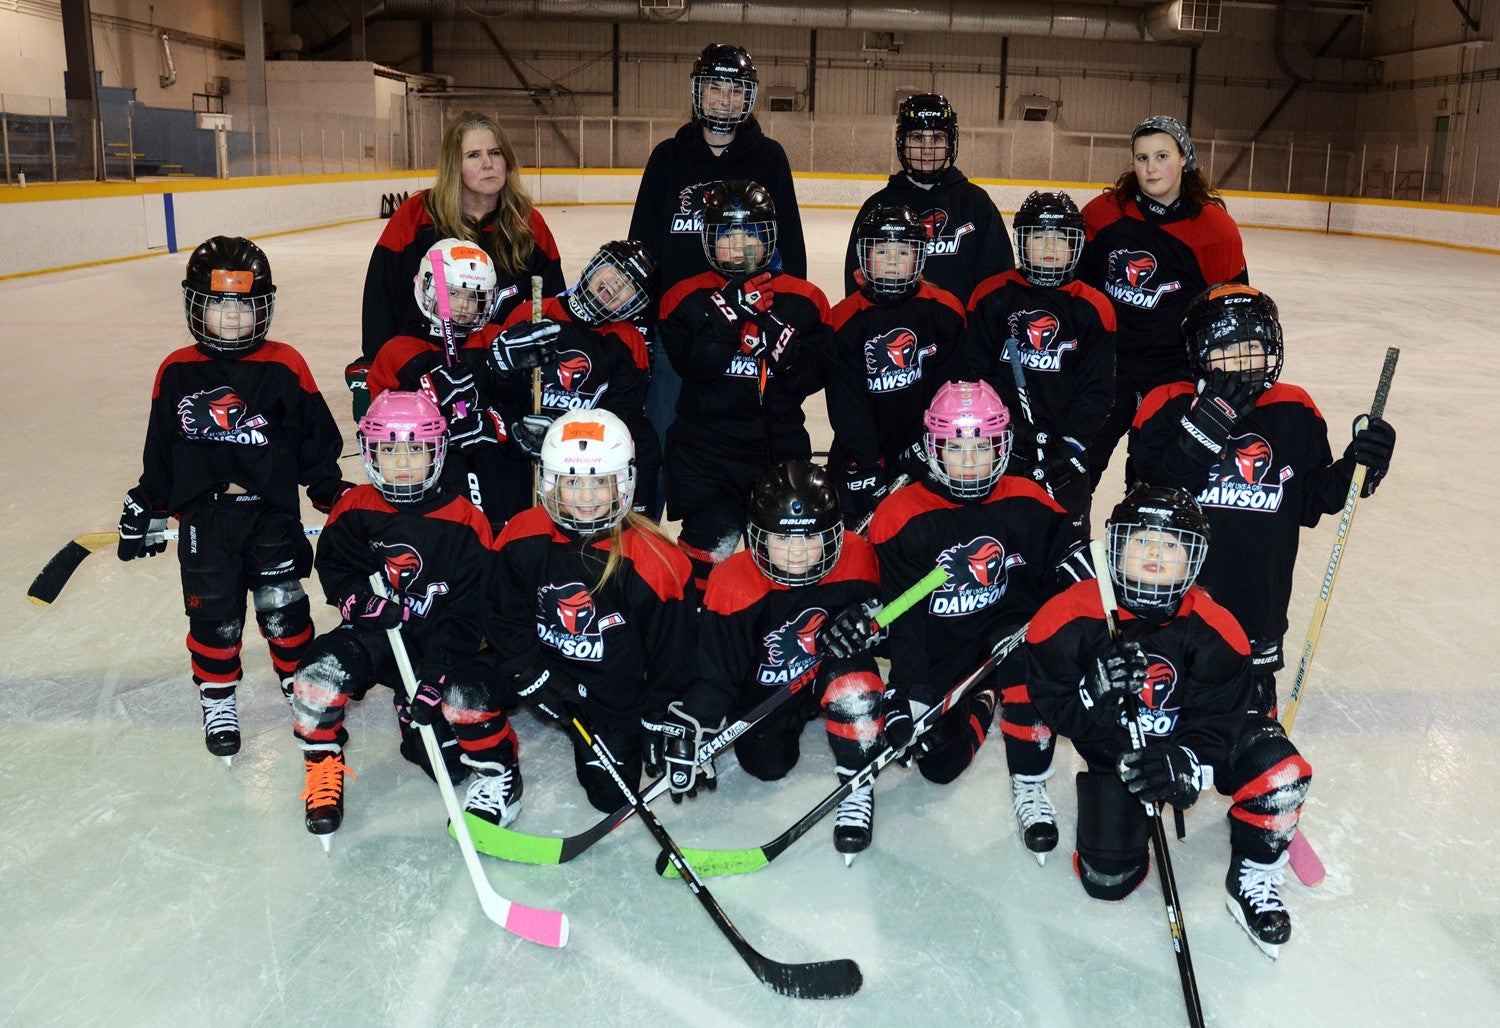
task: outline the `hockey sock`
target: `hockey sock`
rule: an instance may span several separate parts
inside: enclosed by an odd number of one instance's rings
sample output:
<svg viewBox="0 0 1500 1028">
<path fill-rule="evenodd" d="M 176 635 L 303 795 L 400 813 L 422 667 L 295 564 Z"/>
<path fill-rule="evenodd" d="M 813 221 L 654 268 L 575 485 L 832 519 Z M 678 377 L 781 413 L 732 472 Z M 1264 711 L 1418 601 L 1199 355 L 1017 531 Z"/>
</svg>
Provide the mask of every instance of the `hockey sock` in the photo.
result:
<svg viewBox="0 0 1500 1028">
<path fill-rule="evenodd" d="M 274 609 L 256 611 L 256 619 L 261 633 L 267 642 L 272 663 L 280 680 L 285 681 L 293 676 L 313 637 L 313 626 L 310 616 L 309 601 L 305 595 L 289 605 Z"/>
<path fill-rule="evenodd" d="M 238 619 L 221 621 L 194 618 L 190 620 L 186 644 L 189 652 L 193 679 L 199 687 L 214 690 L 216 699 L 234 692 L 234 686 L 243 677 L 240 658 L 243 621 Z"/>
<path fill-rule="evenodd" d="M 1039 775 L 1051 766 L 1054 734 L 1041 718 L 1039 713 L 1031 702 L 1025 684 L 1005 687 L 1001 692 L 1001 712 L 1000 725 L 1005 747 L 1008 768 L 1011 774 Z"/>
</svg>

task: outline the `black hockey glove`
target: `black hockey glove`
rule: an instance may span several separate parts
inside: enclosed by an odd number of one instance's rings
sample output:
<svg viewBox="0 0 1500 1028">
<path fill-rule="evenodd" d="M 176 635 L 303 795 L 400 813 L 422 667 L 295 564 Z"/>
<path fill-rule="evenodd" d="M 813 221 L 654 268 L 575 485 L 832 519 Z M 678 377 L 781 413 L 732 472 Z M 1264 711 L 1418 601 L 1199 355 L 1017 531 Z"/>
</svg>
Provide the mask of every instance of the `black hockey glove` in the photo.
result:
<svg viewBox="0 0 1500 1028">
<path fill-rule="evenodd" d="M 165 532 L 167 525 L 167 518 L 156 514 L 149 508 L 149 502 L 139 486 L 128 491 L 124 500 L 118 530 L 117 556 L 123 561 L 128 561 L 140 556 L 151 557 L 162 553 L 166 546 Z"/>
<path fill-rule="evenodd" d="M 465 409 L 477 407 L 479 403 L 479 395 L 471 373 L 460 365 L 452 368 L 440 367 L 427 372 L 421 379 L 422 388 L 450 419 L 458 410 L 461 403 Z"/>
<path fill-rule="evenodd" d="M 1198 382 L 1197 395 L 1190 409 L 1179 421 L 1184 433 L 1178 438 L 1183 449 L 1206 467 L 1223 456 L 1231 433 L 1236 425 L 1254 406 L 1262 387 L 1247 377 L 1214 368 Z"/>
<path fill-rule="evenodd" d="M 844 465 L 841 486 L 841 509 L 847 524 L 856 524 L 872 513 L 886 492 L 886 476 L 883 461 L 865 464 L 849 461 Z"/>
<path fill-rule="evenodd" d="M 1367 472 L 1361 497 L 1371 496 L 1388 471 L 1396 439 L 1396 433 L 1393 427 L 1381 418 L 1362 415 L 1355 419 L 1353 426 L 1353 438 L 1343 455 L 1366 467 Z"/>
<path fill-rule="evenodd" d="M 734 325 L 749 320 L 754 320 L 771 309 L 775 296 L 771 273 L 765 272 L 747 280 L 726 282 L 725 286 L 711 295 L 715 308 L 727 323 Z"/>
<path fill-rule="evenodd" d="M 473 406 L 449 418 L 448 425 L 449 437 L 454 446 L 465 451 L 479 445 L 498 444 L 507 436 L 499 414 L 493 408 Z"/>
<path fill-rule="evenodd" d="M 1129 791 L 1144 802 L 1156 805 L 1170 804 L 1180 810 L 1185 810 L 1195 802 L 1203 785 L 1203 773 L 1196 754 L 1186 747 L 1165 743 L 1150 743 L 1142 750 L 1123 753 L 1118 759 L 1117 772 Z"/>
<path fill-rule="evenodd" d="M 697 753 L 725 726 L 722 718 L 716 726 L 706 726 L 684 709 L 681 701 L 673 701 L 664 717 L 655 725 L 653 735 L 662 744 L 664 763 L 673 802 L 680 803 L 683 798 L 694 798 L 700 786 L 711 791 L 716 788 L 716 775 L 712 760 L 700 767 L 697 762 Z"/>
<path fill-rule="evenodd" d="M 1088 472 L 1083 445 L 1071 436 L 1052 436 L 1045 432 L 1037 432 L 1035 439 L 1035 452 L 1037 456 L 1031 472 L 1032 479 L 1045 488 L 1059 489 L 1080 478 L 1086 477 Z"/>
<path fill-rule="evenodd" d="M 766 359 L 772 368 L 781 372 L 789 371 L 795 364 L 800 345 L 797 329 L 783 321 L 773 313 L 767 313 L 758 319 L 765 345 Z"/>
<path fill-rule="evenodd" d="M 410 720 L 419 727 L 430 727 L 443 717 L 441 712 L 446 684 L 446 676 L 441 676 L 434 682 L 424 681 L 419 684 L 414 696 L 409 700 L 408 709 Z"/>
<path fill-rule="evenodd" d="M 539 662 L 525 672 L 515 676 L 513 688 L 517 698 L 531 707 L 537 714 L 566 729 L 568 721 L 564 698 L 570 695 L 577 696 L 577 682 L 568 681 L 543 663 Z"/>
<path fill-rule="evenodd" d="M 1114 643 L 1106 655 L 1097 659 L 1095 672 L 1085 680 L 1081 698 L 1086 708 L 1109 719 L 1118 718 L 1118 704 L 1130 694 L 1139 694 L 1144 684 L 1149 663 L 1139 644 L 1131 640 Z"/>
<path fill-rule="evenodd" d="M 409 618 L 409 610 L 403 601 L 375 594 L 368 587 L 356 586 L 340 599 L 338 609 L 344 622 L 354 627 L 382 631 L 400 627 Z"/>
<path fill-rule="evenodd" d="M 909 765 L 911 756 L 905 752 L 911 745 L 914 737 L 915 725 L 908 697 L 904 690 L 893 688 L 887 688 L 882 695 L 881 706 L 884 723 L 884 733 L 887 744 L 902 757 L 897 758 L 905 766 Z"/>
<path fill-rule="evenodd" d="M 553 420 L 550 416 L 539 414 L 528 414 L 506 424 L 506 435 L 526 456 L 535 459 L 540 457 L 542 445 Z"/>
<path fill-rule="evenodd" d="M 844 659 L 866 651 L 876 642 L 879 632 L 874 620 L 882 607 L 876 599 L 868 599 L 860 603 L 847 607 L 821 629 L 819 638 L 824 654 L 829 657 Z"/>
<path fill-rule="evenodd" d="M 556 321 L 545 319 L 537 322 L 519 322 L 500 333 L 491 341 L 490 365 L 501 374 L 541 367 L 555 359 L 560 326 Z"/>
</svg>

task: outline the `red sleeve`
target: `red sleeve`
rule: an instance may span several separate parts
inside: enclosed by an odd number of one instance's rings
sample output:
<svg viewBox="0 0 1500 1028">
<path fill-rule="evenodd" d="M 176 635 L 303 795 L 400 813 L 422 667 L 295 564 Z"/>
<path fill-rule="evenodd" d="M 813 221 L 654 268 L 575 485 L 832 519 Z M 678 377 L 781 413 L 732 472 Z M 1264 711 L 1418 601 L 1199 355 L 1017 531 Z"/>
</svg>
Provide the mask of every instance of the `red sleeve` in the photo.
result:
<svg viewBox="0 0 1500 1028">
<path fill-rule="evenodd" d="M 615 339 L 628 350 L 636 366 L 642 370 L 648 370 L 650 366 L 650 356 L 642 332 L 630 322 L 612 322 L 600 327 L 597 331 L 607 338 Z"/>
<path fill-rule="evenodd" d="M 917 296 L 938 302 L 950 308 L 957 313 L 963 322 L 967 323 L 967 314 L 962 300 L 950 291 L 923 281 L 918 290 Z M 1006 274 L 1014 274 L 1013 271 Z"/>
<path fill-rule="evenodd" d="M 1001 273 L 990 276 L 979 283 L 976 287 L 968 302 L 967 311 L 972 312 L 976 309 L 979 302 L 986 296 L 1010 283 L 1015 282 L 1025 286 L 1030 286 L 1017 270 L 1012 269 Z"/>
<path fill-rule="evenodd" d="M 280 363 L 289 368 L 296 376 L 303 391 L 309 393 L 318 393 L 318 388 L 306 361 L 296 349 L 283 343 L 267 340 L 263 346 L 241 359 L 247 361 Z"/>
<path fill-rule="evenodd" d="M 399 388 L 399 376 L 401 371 L 412 359 L 435 349 L 429 342 L 412 336 L 397 336 L 382 346 L 367 375 L 366 382 L 371 400 L 386 390 Z"/>
<path fill-rule="evenodd" d="M 1153 417 L 1172 399 L 1185 393 L 1193 393 L 1196 389 L 1195 384 L 1190 382 L 1177 382 L 1162 385 L 1154 388 L 1146 395 L 1137 411 L 1132 427 L 1138 429 L 1142 427 Z"/>
<path fill-rule="evenodd" d="M 427 190 L 421 190 L 408 198 L 396 211 L 386 223 L 377 244 L 379 246 L 399 253 L 414 241 L 419 227 L 430 222 L 425 205 Z"/>
<path fill-rule="evenodd" d="M 701 289 L 717 289 L 724 285 L 725 280 L 713 271 L 708 271 L 683 280 L 674 285 L 662 298 L 659 310 L 659 320 L 665 320 L 686 297 Z"/>
<path fill-rule="evenodd" d="M 765 596 L 773 587 L 772 581 L 759 571 L 748 551 L 740 550 L 711 571 L 704 594 L 704 609 L 716 615 L 729 616 L 749 608 Z"/>
<path fill-rule="evenodd" d="M 1088 202 L 1082 212 L 1085 223 L 1086 242 L 1093 241 L 1101 230 L 1123 217 L 1123 211 L 1115 198 L 1112 190 L 1107 190 Z"/>
<path fill-rule="evenodd" d="M 507 522 L 494 543 L 496 550 L 501 549 L 510 542 L 520 538 L 543 536 L 549 537 L 554 541 L 566 541 L 545 509 L 537 505 L 521 512 L 513 517 Z"/>
<path fill-rule="evenodd" d="M 802 296 L 812 302 L 819 314 L 820 318 L 825 324 L 829 323 L 831 312 L 826 296 L 820 288 L 807 280 L 788 274 L 774 276 L 773 287 L 777 292 L 784 292 Z"/>
<path fill-rule="evenodd" d="M 871 306 L 871 302 L 860 292 L 855 292 L 846 297 L 833 307 L 829 316 L 829 322 L 832 328 L 836 331 L 840 330 L 853 315 Z"/>
<path fill-rule="evenodd" d="M 1214 629 L 1234 651 L 1242 656 L 1248 656 L 1250 649 L 1248 640 L 1242 627 L 1230 612 L 1212 599 L 1204 589 L 1195 585 L 1187 591 L 1177 616 L 1181 617 L 1194 612 Z"/>
<path fill-rule="evenodd" d="M 1105 330 L 1112 333 L 1117 332 L 1117 322 L 1114 306 L 1104 294 L 1093 287 L 1079 281 L 1075 280 L 1061 287 L 1063 291 L 1087 302 L 1095 309 Z"/>
<path fill-rule="evenodd" d="M 655 533 L 629 527 L 620 537 L 622 555 L 630 561 L 636 572 L 658 597 L 664 601 L 684 598 L 687 584 L 692 580 L 692 566 L 685 554 L 676 545 Z M 607 540 L 600 545 L 609 546 Z"/>
<path fill-rule="evenodd" d="M 1246 266 L 1241 237 L 1236 223 L 1222 207 L 1208 203 L 1196 217 L 1161 225 L 1163 229 L 1189 246 L 1194 252 L 1205 281 L 1212 284 L 1232 281 L 1244 271 Z"/>
<path fill-rule="evenodd" d="M 533 208 L 529 219 L 535 242 L 535 246 L 544 253 L 549 260 L 555 261 L 560 259 L 558 247 L 548 225 L 538 209 Z"/>
</svg>

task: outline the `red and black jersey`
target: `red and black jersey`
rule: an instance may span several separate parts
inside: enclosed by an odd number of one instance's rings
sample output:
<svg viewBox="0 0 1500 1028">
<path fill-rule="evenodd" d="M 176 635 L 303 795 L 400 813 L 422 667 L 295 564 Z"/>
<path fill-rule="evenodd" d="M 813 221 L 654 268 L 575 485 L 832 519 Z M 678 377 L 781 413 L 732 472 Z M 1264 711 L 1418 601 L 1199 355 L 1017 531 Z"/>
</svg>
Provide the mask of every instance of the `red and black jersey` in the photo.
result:
<svg viewBox="0 0 1500 1028">
<path fill-rule="evenodd" d="M 1181 488 L 1195 495 L 1211 527 L 1211 540 L 1198 583 L 1233 613 L 1253 640 L 1279 640 L 1285 631 L 1301 528 L 1314 526 L 1322 515 L 1342 508 L 1353 471 L 1352 459 L 1332 460 L 1325 420 L 1307 393 L 1300 387 L 1278 382 L 1258 397 L 1255 407 L 1237 423 L 1226 456 L 1208 467 L 1190 457 L 1182 444 L 1181 420 L 1191 406 L 1196 391 L 1192 383 L 1180 382 L 1154 389 L 1142 403 L 1130 432 L 1129 453 L 1137 476 L 1148 484 Z"/>
<path fill-rule="evenodd" d="M 479 652 L 482 636 L 483 575 L 494 545 L 489 525 L 483 514 L 468 500 L 451 492 L 438 491 L 413 504 L 392 505 L 372 485 L 366 484 L 347 491 L 335 506 L 318 542 L 314 566 L 329 604 L 336 607 L 346 595 L 369 588 L 370 575 L 379 571 L 388 589 L 406 606 L 408 614 L 402 632 L 420 680 L 429 680 Z"/>
<path fill-rule="evenodd" d="M 880 459 L 893 469 L 903 451 L 923 438 L 923 414 L 940 385 L 959 376 L 960 341 L 966 319 L 960 302 L 952 293 L 924 281 L 914 296 L 893 305 L 874 304 L 861 292 L 851 293 L 830 312 L 834 338 L 825 366 L 826 400 L 834 437 L 829 466 L 849 461 L 865 466 Z"/>
<path fill-rule="evenodd" d="M 427 331 L 429 322 L 416 305 L 414 282 L 422 258 L 437 241 L 436 228 L 426 207 L 427 189 L 412 195 L 388 220 L 370 258 L 364 287 L 362 317 L 362 348 L 365 359 L 373 360 L 384 343 L 399 335 L 420 335 Z M 555 295 L 565 288 L 557 245 L 541 213 L 533 208 L 529 221 L 535 243 L 523 269 L 510 276 L 496 264 L 500 301 L 491 319 L 495 323 L 503 322 L 513 308 L 530 299 L 530 278 L 536 274 L 542 277 L 544 295 Z M 480 242 L 493 260 L 495 255 L 494 235 L 497 229 L 497 214 L 491 214 L 478 227 Z"/>
<path fill-rule="evenodd" d="M 298 484 L 305 485 L 314 504 L 327 511 L 342 487 L 338 462 L 342 446 L 341 434 L 302 355 L 290 345 L 270 340 L 251 353 L 233 358 L 211 356 L 195 345 L 172 352 L 159 367 L 154 384 L 139 484 L 155 513 L 175 513 L 201 495 L 234 483 L 275 506 L 299 513 Z"/>
<path fill-rule="evenodd" d="M 659 331 L 665 352 L 684 383 L 678 402 L 674 437 L 695 448 L 713 452 L 741 462 L 751 457 L 761 464 L 769 431 L 772 447 L 771 461 L 808 457 L 811 442 L 804 426 L 803 401 L 822 387 L 818 365 L 824 350 L 831 344 L 830 311 L 823 293 L 815 285 L 789 274 L 774 274 L 772 313 L 797 331 L 794 358 L 779 369 L 767 369 L 763 399 L 760 386 L 761 363 L 744 352 L 738 325 L 731 325 L 718 311 L 712 296 L 722 290 L 728 280 L 711 270 L 676 284 L 661 300 Z"/>
<path fill-rule="evenodd" d="M 1192 749 L 1202 763 L 1225 767 L 1235 736 L 1243 729 L 1245 707 L 1251 697 L 1252 675 L 1247 637 L 1233 616 L 1196 585 L 1188 590 L 1175 616 L 1163 623 L 1141 619 L 1124 610 L 1119 611 L 1120 638 L 1140 644 L 1149 666 L 1139 697 L 1139 725 L 1147 741 L 1166 741 Z M 1097 760 L 1109 761 L 1130 747 L 1122 713 L 1095 710 L 1085 682 L 1098 676 L 1098 662 L 1111 652 L 1097 581 L 1079 581 L 1044 604 L 1029 623 L 1025 647 L 1029 697 L 1048 725 Z"/>
<path fill-rule="evenodd" d="M 602 587 L 598 585 L 611 551 L 610 536 L 586 543 L 556 525 L 543 507 L 533 507 L 512 518 L 500 534 L 486 593 L 487 636 L 499 655 L 501 675 L 523 673 L 540 661 L 558 671 L 558 678 L 581 683 L 584 704 L 609 725 L 632 725 L 644 714 L 661 715 L 671 701 L 681 697 L 691 677 L 694 648 L 693 604 L 685 595 L 693 573 L 686 557 L 669 541 L 635 528 L 625 528 L 619 539 L 620 562 Z"/>
<path fill-rule="evenodd" d="M 993 385 L 1016 421 L 1023 417 L 1014 367 L 1008 355 L 1007 341 L 1015 339 L 1034 427 L 1056 437 L 1071 436 L 1086 448 L 1107 418 L 1115 399 L 1115 312 L 1105 295 L 1075 279 L 1057 288 L 1033 285 L 1014 269 L 981 282 L 968 303 L 967 373 Z"/>
<path fill-rule="evenodd" d="M 1119 372 L 1134 381 L 1142 395 L 1152 387 L 1187 377 L 1187 359 L 1180 328 L 1187 307 L 1207 286 L 1232 281 L 1249 281 L 1239 228 L 1224 208 L 1212 203 L 1201 208 L 1185 197 L 1165 209 L 1130 199 L 1122 209 L 1111 190 L 1092 199 L 1083 210 L 1087 241 L 1078 269 L 1078 278 L 1104 293 L 1114 305 L 1117 317 L 1117 350 Z"/>
<path fill-rule="evenodd" d="M 824 625 L 847 607 L 878 596 L 879 578 L 874 549 L 861 537 L 845 531 L 840 556 L 832 569 L 818 583 L 792 587 L 773 582 L 760 570 L 749 551 L 741 550 L 713 569 L 709 577 L 698 625 L 697 673 L 684 705 L 702 723 L 715 723 L 737 711 L 743 712 L 785 685 L 796 683 L 798 689 L 811 689 L 821 668 L 819 634 Z"/>
<path fill-rule="evenodd" d="M 912 182 L 904 172 L 890 176 L 888 184 L 867 199 L 853 222 L 856 227 L 869 208 L 879 205 L 903 205 L 911 209 L 927 229 L 929 240 L 923 278 L 965 301 L 982 280 L 1016 266 L 1011 238 L 996 204 L 987 191 L 969 180 L 958 168 L 948 168 L 932 188 L 923 188 Z M 857 241 L 853 227 L 846 250 L 845 273 L 845 294 L 859 289 L 853 273 L 858 269 Z"/>
<path fill-rule="evenodd" d="M 932 704 L 984 659 L 996 641 L 1025 623 L 1046 600 L 1072 580 L 1060 569 L 1082 545 L 1062 508 L 1038 486 L 1028 480 L 1006 474 L 985 499 L 961 504 L 940 496 L 924 483 L 911 484 L 882 500 L 867 533 L 878 554 L 882 603 L 889 603 L 937 565 L 948 571 L 948 581 L 890 627 L 891 685 L 907 690 L 913 699 Z"/>
</svg>

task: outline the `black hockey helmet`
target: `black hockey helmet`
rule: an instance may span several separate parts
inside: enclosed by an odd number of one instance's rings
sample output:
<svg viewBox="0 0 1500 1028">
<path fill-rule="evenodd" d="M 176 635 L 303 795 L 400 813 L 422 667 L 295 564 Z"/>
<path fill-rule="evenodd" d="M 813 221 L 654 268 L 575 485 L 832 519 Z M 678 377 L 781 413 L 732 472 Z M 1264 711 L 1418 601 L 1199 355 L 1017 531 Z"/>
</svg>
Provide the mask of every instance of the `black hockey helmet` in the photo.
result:
<svg viewBox="0 0 1500 1028">
<path fill-rule="evenodd" d="M 1237 283 L 1212 285 L 1192 301 L 1183 319 L 1182 328 L 1190 369 L 1195 376 L 1204 378 L 1210 370 L 1226 370 L 1245 376 L 1265 388 L 1277 381 L 1284 362 L 1284 343 L 1276 304 L 1268 295 L 1249 285 Z M 1237 343 L 1262 345 L 1265 357 L 1263 369 L 1243 368 L 1239 365 L 1249 356 L 1255 356 L 1253 349 L 1233 346 Z M 1227 352 L 1210 357 L 1211 353 L 1222 349 Z"/>
<path fill-rule="evenodd" d="M 267 256 L 254 242 L 241 237 L 215 236 L 201 243 L 189 257 L 183 282 L 184 304 L 190 332 L 201 347 L 214 355 L 237 356 L 253 352 L 265 341 L 273 312 L 276 291 Z"/>
<path fill-rule="evenodd" d="M 704 200 L 702 239 L 706 256 L 711 267 L 727 278 L 754 275 L 769 263 L 776 244 L 777 230 L 775 205 L 766 189 L 752 180 L 730 180 L 718 183 L 709 190 Z M 722 251 L 719 244 L 723 236 L 742 231 L 745 237 L 732 237 Z"/>
<path fill-rule="evenodd" d="M 573 314 L 587 324 L 597 326 L 616 321 L 628 321 L 644 310 L 651 303 L 659 287 L 659 268 L 657 262 L 641 243 L 634 241 L 613 241 L 604 243 L 583 270 L 568 299 L 568 305 Z"/>
<path fill-rule="evenodd" d="M 958 148 L 958 122 L 956 113 L 946 97 L 938 94 L 916 94 L 903 101 L 897 113 L 895 134 L 898 159 L 906 173 L 916 182 L 925 183 L 936 182 L 946 170 L 954 165 Z M 919 170 L 914 168 L 907 154 L 906 141 L 911 132 L 937 131 L 943 134 L 946 141 L 946 155 L 938 167 L 931 170 Z"/>
<path fill-rule="evenodd" d="M 1137 616 L 1162 621 L 1172 617 L 1202 568 L 1210 536 L 1210 526 L 1195 497 L 1182 489 L 1136 485 L 1114 509 L 1107 523 L 1107 540 L 1110 565 L 1108 572 L 1118 591 L 1120 605 Z"/>
<path fill-rule="evenodd" d="M 1013 220 L 1017 260 L 1022 273 L 1029 283 L 1039 286 L 1058 286 L 1070 280 L 1080 258 L 1085 238 L 1085 226 L 1080 210 L 1066 192 L 1033 191 L 1018 208 Z M 1033 235 L 1051 232 L 1067 244 L 1069 255 L 1060 259 L 1030 260 L 1027 244 Z"/>
<path fill-rule="evenodd" d="M 843 520 L 837 492 L 823 467 L 804 460 L 791 460 L 774 465 L 758 478 L 751 489 L 747 530 L 749 546 L 755 564 L 771 581 L 790 586 L 813 584 L 829 573 L 840 557 L 843 534 Z"/>
<path fill-rule="evenodd" d="M 734 132 L 753 112 L 758 92 L 758 74 L 748 51 L 742 46 L 711 42 L 694 62 L 691 76 L 694 118 L 713 133 L 724 135 Z M 739 102 L 730 104 L 727 111 L 720 109 L 711 110 L 705 103 L 705 88 L 713 83 L 725 83 L 737 88 L 735 95 Z"/>
<path fill-rule="evenodd" d="M 915 294 L 919 288 L 921 275 L 925 265 L 928 232 L 911 209 L 902 205 L 876 205 L 868 209 L 859 219 L 855 227 L 856 251 L 859 267 L 864 280 L 861 289 L 865 296 L 877 303 L 887 304 L 901 301 Z M 883 268 L 876 268 L 870 258 L 872 249 L 881 244 L 905 244 L 911 248 L 912 262 L 909 272 L 902 274 L 889 273 Z"/>
</svg>

